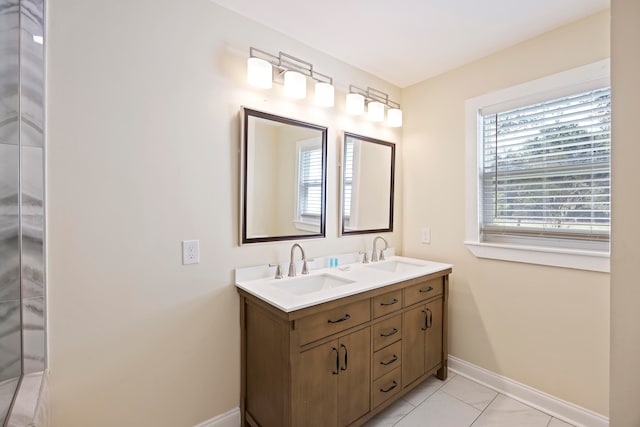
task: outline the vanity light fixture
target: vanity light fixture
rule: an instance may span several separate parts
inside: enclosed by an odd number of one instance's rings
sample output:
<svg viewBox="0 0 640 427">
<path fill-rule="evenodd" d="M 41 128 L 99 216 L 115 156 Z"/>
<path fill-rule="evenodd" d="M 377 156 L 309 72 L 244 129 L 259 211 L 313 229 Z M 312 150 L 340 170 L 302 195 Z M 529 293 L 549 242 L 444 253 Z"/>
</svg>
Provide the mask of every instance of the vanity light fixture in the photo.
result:
<svg viewBox="0 0 640 427">
<path fill-rule="evenodd" d="M 316 71 L 311 63 L 305 61 L 283 52 L 279 52 L 277 56 L 250 46 L 250 52 L 247 73 L 249 84 L 259 88 L 270 88 L 272 81 L 284 85 L 285 95 L 298 99 L 302 99 L 306 97 L 307 78 L 310 78 L 316 82 L 315 89 L 315 101 L 319 106 L 330 107 L 334 105 L 334 93 L 333 78 Z M 268 74 L 269 86 L 264 82 Z M 261 78 L 256 77 L 259 71 Z"/>
<path fill-rule="evenodd" d="M 334 106 L 334 86 L 328 83 L 322 82 L 316 82 L 315 87 L 315 103 L 320 106 L 325 107 L 330 107 Z"/>
<path fill-rule="evenodd" d="M 349 93 L 346 97 L 346 109 L 348 114 L 355 115 L 360 115 L 364 114 L 365 100 L 364 96 L 360 94 L 356 93 Z"/>
<path fill-rule="evenodd" d="M 386 106 L 389 109 L 387 115 L 387 124 L 391 127 L 402 127 L 402 112 L 398 103 L 389 99 L 389 95 L 379 90 L 369 87 L 366 90 L 353 85 L 350 85 L 346 101 L 347 114 L 360 115 L 364 113 L 364 104 L 367 103 L 367 114 L 369 119 L 375 122 L 379 122 L 384 121 L 384 112 Z"/>
<path fill-rule="evenodd" d="M 390 108 L 387 113 L 387 125 L 391 127 L 401 127 L 402 125 L 402 112 L 403 111 L 398 108 Z"/>
<path fill-rule="evenodd" d="M 372 101 L 368 103 L 367 112 L 369 120 L 376 122 L 380 122 L 384 121 L 385 112 L 384 111 L 384 105 L 380 102 L 376 101 Z"/>
<path fill-rule="evenodd" d="M 284 73 L 284 92 L 286 96 L 297 99 L 304 99 L 306 96 L 306 92 L 307 84 L 305 76 L 297 71 L 293 71 L 289 70 Z"/>
<path fill-rule="evenodd" d="M 255 57 L 250 57 L 247 62 L 247 76 L 248 82 L 251 86 L 263 89 L 268 89 L 272 87 L 272 67 L 270 63 L 263 59 Z"/>
</svg>

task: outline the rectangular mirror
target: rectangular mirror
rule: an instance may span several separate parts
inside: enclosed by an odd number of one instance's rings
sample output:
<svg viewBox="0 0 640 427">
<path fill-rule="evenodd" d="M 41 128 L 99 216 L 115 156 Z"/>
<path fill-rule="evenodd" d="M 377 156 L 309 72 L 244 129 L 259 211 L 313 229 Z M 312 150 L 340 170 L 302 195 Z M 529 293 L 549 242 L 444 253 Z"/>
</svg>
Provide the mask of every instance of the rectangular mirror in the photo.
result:
<svg viewBox="0 0 640 427">
<path fill-rule="evenodd" d="M 395 144 L 345 132 L 342 154 L 341 235 L 387 232 L 393 231 L 394 181 L 395 157 Z"/>
<path fill-rule="evenodd" d="M 325 127 L 246 108 L 242 108 L 241 201 L 241 244 L 251 243 L 321 237 L 325 236 L 326 179 L 327 131 Z"/>
</svg>

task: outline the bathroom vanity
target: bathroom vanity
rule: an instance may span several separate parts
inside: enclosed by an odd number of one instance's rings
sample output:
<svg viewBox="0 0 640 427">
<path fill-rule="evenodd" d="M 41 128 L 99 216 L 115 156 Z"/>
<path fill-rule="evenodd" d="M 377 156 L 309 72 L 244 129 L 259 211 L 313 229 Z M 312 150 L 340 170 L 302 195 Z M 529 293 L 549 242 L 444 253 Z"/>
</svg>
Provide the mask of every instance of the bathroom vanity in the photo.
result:
<svg viewBox="0 0 640 427">
<path fill-rule="evenodd" d="M 447 375 L 447 310 L 449 265 L 401 257 L 393 257 L 389 260 L 370 264 L 350 264 L 347 271 L 328 269 L 313 270 L 309 275 L 282 279 L 266 278 L 236 282 L 241 300 L 242 381 L 241 412 L 243 426 L 356 426 L 362 424 L 433 374 L 444 381 Z"/>
</svg>

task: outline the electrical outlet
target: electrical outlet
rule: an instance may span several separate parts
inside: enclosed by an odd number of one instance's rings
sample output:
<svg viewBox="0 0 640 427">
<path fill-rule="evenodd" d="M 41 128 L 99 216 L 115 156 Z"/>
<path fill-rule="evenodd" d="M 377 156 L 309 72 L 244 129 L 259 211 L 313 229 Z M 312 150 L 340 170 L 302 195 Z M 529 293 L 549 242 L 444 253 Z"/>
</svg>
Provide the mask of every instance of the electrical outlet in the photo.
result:
<svg viewBox="0 0 640 427">
<path fill-rule="evenodd" d="M 431 242 L 431 233 L 429 228 L 424 228 L 422 229 L 421 238 L 421 243 L 426 244 L 430 244 Z"/>
<path fill-rule="evenodd" d="M 199 245 L 199 240 L 182 240 L 182 248 L 183 252 L 182 261 L 183 265 L 199 263 L 200 262 Z"/>
</svg>

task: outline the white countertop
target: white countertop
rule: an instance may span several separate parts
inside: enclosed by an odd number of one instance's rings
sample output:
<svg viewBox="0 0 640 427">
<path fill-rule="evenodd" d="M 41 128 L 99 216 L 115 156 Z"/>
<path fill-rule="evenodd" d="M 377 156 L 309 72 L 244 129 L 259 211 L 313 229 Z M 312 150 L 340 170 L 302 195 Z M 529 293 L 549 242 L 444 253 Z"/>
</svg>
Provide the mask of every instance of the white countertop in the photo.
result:
<svg viewBox="0 0 640 427">
<path fill-rule="evenodd" d="M 275 268 L 257 267 L 236 270 L 236 286 L 285 312 L 290 312 L 322 303 L 368 291 L 399 282 L 449 269 L 453 265 L 399 256 L 390 256 L 387 260 L 375 263 L 365 264 L 358 262 L 342 265 L 337 268 L 328 268 L 312 269 L 309 274 L 304 276 L 299 273 L 296 277 L 290 278 L 286 276 L 287 271 L 283 269 L 283 279 L 274 279 Z M 349 280 L 353 282 L 334 287 L 304 294 L 294 294 L 285 289 L 290 282 L 303 278 L 317 275 L 329 275 L 339 279 Z M 382 270 L 373 267 L 377 264 L 389 263 L 394 261 L 407 264 L 414 264 L 408 270 L 395 272 Z M 253 278 L 251 274 L 243 274 L 242 270 L 257 269 L 270 273 L 269 277 Z M 247 276 L 249 280 L 241 280 Z"/>
</svg>

